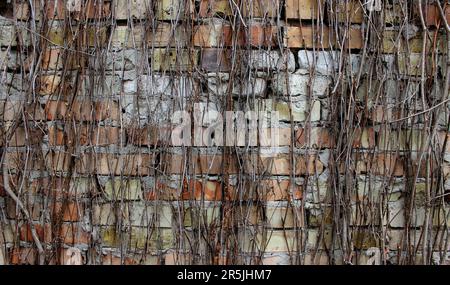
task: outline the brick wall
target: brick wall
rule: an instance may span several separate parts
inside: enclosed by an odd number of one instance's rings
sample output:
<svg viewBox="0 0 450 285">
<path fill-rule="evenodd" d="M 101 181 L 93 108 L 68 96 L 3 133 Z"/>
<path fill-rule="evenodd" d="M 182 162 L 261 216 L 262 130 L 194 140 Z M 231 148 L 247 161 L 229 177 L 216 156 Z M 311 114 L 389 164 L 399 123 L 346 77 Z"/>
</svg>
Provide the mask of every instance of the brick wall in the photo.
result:
<svg viewBox="0 0 450 285">
<path fill-rule="evenodd" d="M 415 1 L 237 0 L 68 0 L 28 1 L 14 0 L 0 4 L 0 152 L 1 156 L 0 195 L 0 264 L 449 264 L 450 188 L 449 106 L 449 45 L 450 2 L 440 6 L 429 0 L 420 7 Z M 245 127 L 244 136 L 230 145 L 223 143 L 231 125 L 222 123 L 228 110 L 244 114 L 234 127 Z M 243 113 L 256 115 L 255 123 Z M 178 114 L 188 114 L 181 122 Z M 270 118 L 270 126 L 261 127 Z M 184 145 L 173 139 L 178 136 Z"/>
</svg>

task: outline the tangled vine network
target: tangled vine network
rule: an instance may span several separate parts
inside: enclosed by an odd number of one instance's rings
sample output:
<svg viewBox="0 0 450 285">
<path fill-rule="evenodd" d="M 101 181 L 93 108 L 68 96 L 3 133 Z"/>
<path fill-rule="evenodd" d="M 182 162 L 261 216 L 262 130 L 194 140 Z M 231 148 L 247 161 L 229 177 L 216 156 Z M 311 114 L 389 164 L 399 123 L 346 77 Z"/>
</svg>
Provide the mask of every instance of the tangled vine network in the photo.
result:
<svg viewBox="0 0 450 285">
<path fill-rule="evenodd" d="M 0 264 L 292 264 L 296 265 L 319 264 L 450 264 L 450 111 L 450 1 L 416 0 L 1 0 L 0 11 Z"/>
</svg>

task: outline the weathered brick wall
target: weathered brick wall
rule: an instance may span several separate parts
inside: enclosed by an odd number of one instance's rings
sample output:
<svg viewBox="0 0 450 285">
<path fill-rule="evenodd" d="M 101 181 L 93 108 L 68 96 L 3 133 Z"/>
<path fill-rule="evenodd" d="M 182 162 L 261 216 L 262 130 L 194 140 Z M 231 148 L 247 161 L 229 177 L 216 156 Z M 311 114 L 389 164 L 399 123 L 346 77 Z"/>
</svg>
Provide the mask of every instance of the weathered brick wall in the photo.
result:
<svg viewBox="0 0 450 285">
<path fill-rule="evenodd" d="M 14 0 L 0 2 L 0 146 L 1 150 L 0 201 L 0 264 L 395 264 L 446 264 L 450 262 L 448 234 L 450 222 L 449 72 L 449 44 L 450 2 L 391 0 L 358 1 L 294 0 L 105 0 Z M 226 144 L 226 111 L 254 111 L 257 117 L 233 118 L 246 130 L 238 143 Z M 270 126 L 261 124 L 270 119 Z"/>
</svg>

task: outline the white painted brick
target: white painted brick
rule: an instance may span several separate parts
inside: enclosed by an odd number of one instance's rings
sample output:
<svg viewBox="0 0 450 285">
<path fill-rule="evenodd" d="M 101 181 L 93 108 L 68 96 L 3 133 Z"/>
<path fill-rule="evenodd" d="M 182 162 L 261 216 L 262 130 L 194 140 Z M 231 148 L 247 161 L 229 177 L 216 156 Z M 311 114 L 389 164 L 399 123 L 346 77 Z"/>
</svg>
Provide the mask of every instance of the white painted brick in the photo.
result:
<svg viewBox="0 0 450 285">
<path fill-rule="evenodd" d="M 332 75 L 338 68 L 339 61 L 336 59 L 339 59 L 339 53 L 332 51 L 318 51 L 300 50 L 298 53 L 298 61 L 300 69 L 304 69 L 312 71 L 313 69 L 317 73 L 323 75 Z"/>
<path fill-rule="evenodd" d="M 232 85 L 229 84 L 229 73 L 211 73 L 208 77 L 207 81 L 208 90 L 215 95 L 224 96 L 228 94 L 231 85 L 233 96 L 240 96 L 261 97 L 265 95 L 267 87 L 267 81 L 262 78 L 252 77 L 250 78 L 246 77 L 242 80 L 235 79 Z"/>
<path fill-rule="evenodd" d="M 140 91 L 140 95 L 145 96 L 156 96 L 179 97 L 189 97 L 193 95 L 198 88 L 198 81 L 194 78 L 181 75 L 176 77 L 168 75 L 153 74 L 155 75 L 141 75 L 138 82 Z"/>
<path fill-rule="evenodd" d="M 129 204 L 130 216 L 130 221 L 132 226 L 143 226 L 148 227 L 155 226 L 163 228 L 170 228 L 172 225 L 172 210 L 170 204 L 166 203 L 155 203 L 135 202 Z"/>
<path fill-rule="evenodd" d="M 311 94 L 314 96 L 325 96 L 328 94 L 331 82 L 330 78 L 325 76 L 314 76 L 312 79 L 306 70 L 299 70 L 292 74 L 280 73 L 275 76 L 272 85 L 274 92 L 280 95 L 289 95 L 293 96 L 304 95 L 308 95 L 308 85 L 311 84 Z"/>
<path fill-rule="evenodd" d="M 295 71 L 295 60 L 294 56 L 292 52 L 288 51 L 287 55 L 283 55 L 278 51 L 254 50 L 249 53 L 246 64 L 250 65 L 254 69 L 262 71 L 283 71 L 287 70 L 291 72 Z"/>
</svg>

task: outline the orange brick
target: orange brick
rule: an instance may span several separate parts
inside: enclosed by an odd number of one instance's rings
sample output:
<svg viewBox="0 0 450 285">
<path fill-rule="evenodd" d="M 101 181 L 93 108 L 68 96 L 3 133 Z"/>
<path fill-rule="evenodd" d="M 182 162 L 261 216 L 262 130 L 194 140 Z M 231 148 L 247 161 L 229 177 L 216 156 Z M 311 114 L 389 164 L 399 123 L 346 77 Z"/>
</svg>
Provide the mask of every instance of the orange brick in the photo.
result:
<svg viewBox="0 0 450 285">
<path fill-rule="evenodd" d="M 278 30 L 276 26 L 268 26 L 263 24 L 255 23 L 250 24 L 247 28 L 236 31 L 228 24 L 213 23 L 215 24 L 195 26 L 194 45 L 208 48 L 215 47 L 229 47 L 233 45 L 235 40 L 236 40 L 235 44 L 242 46 L 250 45 L 255 47 L 259 46 L 270 47 L 274 46 L 278 44 L 277 35 Z"/>
<path fill-rule="evenodd" d="M 221 173 L 222 158 L 222 154 L 219 154 L 215 156 L 203 155 L 194 155 L 192 159 L 187 160 L 193 162 L 187 164 L 188 170 L 193 174 L 217 174 Z M 186 170 L 183 161 L 187 161 L 180 155 L 169 155 L 167 163 L 165 166 L 168 173 L 177 174 L 182 174 Z"/>
<path fill-rule="evenodd" d="M 93 121 L 96 113 L 95 110 L 95 104 L 93 101 L 87 100 L 76 100 L 70 105 L 68 107 L 67 117 L 72 118 L 78 121 Z"/>
<path fill-rule="evenodd" d="M 58 19 L 63 19 L 65 18 L 65 14 L 67 10 L 65 1 L 61 0 L 47 0 L 45 4 L 45 17 L 49 19 L 54 19 L 54 20 Z M 35 4 L 39 5 L 39 6 L 35 6 L 37 10 L 41 8 L 38 1 L 36 1 Z"/>
<path fill-rule="evenodd" d="M 61 81 L 61 77 L 56 75 L 51 75 L 49 76 L 41 76 L 39 82 L 39 94 L 42 95 L 49 95 L 53 94 L 57 91 Z"/>
<path fill-rule="evenodd" d="M 203 25 L 199 25 L 194 27 L 194 32 L 193 45 L 203 47 L 228 47 L 232 45 L 233 33 L 232 27 L 230 25 L 219 23 L 213 23 L 215 24 Z"/>
<path fill-rule="evenodd" d="M 89 244 L 90 240 L 90 234 L 82 229 L 81 225 L 77 223 L 63 223 L 60 230 L 59 235 L 58 235 L 64 244 L 73 245 L 85 244 Z"/>
<path fill-rule="evenodd" d="M 50 171 L 57 172 L 65 172 L 69 171 L 71 164 L 71 156 L 69 153 L 60 151 L 50 151 L 46 154 L 45 159 L 45 164 L 46 168 Z"/>
<path fill-rule="evenodd" d="M 102 257 L 102 265 L 134 265 L 138 263 L 137 261 L 130 257 L 125 257 L 122 263 L 122 258 L 119 256 L 114 256 L 113 254 L 109 253 L 107 254 L 103 254 Z"/>
<path fill-rule="evenodd" d="M 48 132 L 48 134 L 49 144 L 53 146 L 58 145 L 65 145 L 66 142 L 65 133 L 63 129 L 60 129 L 56 126 L 50 126 Z"/>
<path fill-rule="evenodd" d="M 373 128 L 366 128 L 360 129 L 362 128 L 356 128 L 352 136 L 353 138 L 353 147 L 356 148 L 374 148 L 375 146 L 375 133 Z"/>
<path fill-rule="evenodd" d="M 278 44 L 278 38 L 277 32 L 278 30 L 276 26 L 268 26 L 261 24 L 252 24 L 247 28 L 248 36 L 244 33 L 239 34 L 241 40 L 242 38 L 243 46 L 248 44 L 252 46 L 259 47 L 272 47 Z"/>
<path fill-rule="evenodd" d="M 330 31 L 328 27 L 321 27 L 319 30 L 312 26 L 308 26 L 296 27 L 291 26 L 287 28 L 287 32 L 286 36 L 285 43 L 289 48 L 321 48 L 328 49 L 336 45 L 336 39 L 334 34 L 330 35 Z M 347 48 L 354 49 L 361 49 L 363 46 L 363 39 L 361 30 L 357 28 L 350 28 L 350 32 L 348 36 L 345 40 L 345 44 Z M 344 39 L 339 39 L 340 44 Z"/>
<path fill-rule="evenodd" d="M 322 1 L 314 0 L 287 0 L 285 4 L 286 10 L 286 17 L 289 19 L 299 19 L 303 20 L 310 19 L 316 19 L 318 14 L 319 2 Z M 321 3 L 321 7 L 323 7 L 324 3 Z"/>
<path fill-rule="evenodd" d="M 335 3 L 334 10 L 332 11 L 336 11 L 336 16 L 338 21 L 341 22 L 346 22 L 355 23 L 359 24 L 363 22 L 364 16 L 364 10 L 362 6 L 361 7 L 361 2 L 357 0 L 352 0 L 350 1 L 336 1 Z"/>
<path fill-rule="evenodd" d="M 46 103 L 45 108 L 45 115 L 48 121 L 49 120 L 59 120 L 64 119 L 67 111 L 67 102 L 61 101 L 51 100 Z"/>
<path fill-rule="evenodd" d="M 323 27 L 319 30 L 312 26 L 306 26 L 298 27 L 288 26 L 286 34 L 286 43 L 287 47 L 292 48 L 312 48 L 314 47 L 319 48 L 323 48 L 327 49 L 333 46 L 334 42 L 330 36 L 330 31 L 328 27 Z"/>
<path fill-rule="evenodd" d="M 61 68 L 63 64 L 62 53 L 61 49 L 55 48 L 49 49 L 51 48 L 48 48 L 44 50 L 42 62 L 42 68 L 45 70 L 54 70 L 59 69 Z"/>
<path fill-rule="evenodd" d="M 322 162 L 314 155 L 308 155 L 307 157 L 303 155 L 295 155 L 295 170 L 293 169 L 290 156 L 289 154 L 275 154 L 272 156 L 250 154 L 245 159 L 245 168 L 247 173 L 252 174 L 281 175 L 289 175 L 293 173 L 296 175 L 315 174 L 319 174 L 323 172 L 324 167 Z"/>
<path fill-rule="evenodd" d="M 334 146 L 334 138 L 332 138 L 329 129 L 325 128 L 317 127 L 313 127 L 309 128 L 299 128 L 296 132 L 296 145 L 301 148 L 303 147 L 324 148 L 328 148 Z"/>
<path fill-rule="evenodd" d="M 29 153 L 16 151 L 9 152 L 5 152 L 5 159 L 9 162 L 3 166 L 10 170 L 19 170 L 23 171 L 24 169 L 29 170 L 45 170 L 44 162 L 42 158 L 42 153 L 38 154 L 37 152 L 33 152 Z M 25 162 L 28 164 L 25 166 Z"/>
<path fill-rule="evenodd" d="M 261 180 L 261 183 L 256 184 L 256 190 L 260 199 L 271 201 L 277 201 L 294 199 L 297 200 L 302 199 L 303 195 L 303 186 L 295 184 L 295 182 L 293 186 L 289 179 L 276 180 L 274 179 L 269 179 L 265 180 Z"/>
<path fill-rule="evenodd" d="M 443 149 L 445 142 L 445 152 L 450 152 L 450 134 L 449 132 L 441 131 L 439 133 L 438 131 L 438 136 L 440 145 L 440 149 Z"/>
<path fill-rule="evenodd" d="M 167 145 L 172 145 L 171 136 L 171 128 L 162 126 L 161 127 L 155 126 L 148 126 L 144 128 L 126 128 L 128 142 L 135 145 L 144 146 Z"/>
<path fill-rule="evenodd" d="M 115 121 L 119 121 L 120 119 L 120 110 L 118 102 L 110 101 L 99 101 L 95 103 L 95 120 L 98 121 L 106 120 L 107 119 Z"/>
<path fill-rule="evenodd" d="M 269 17 L 270 18 L 279 16 L 279 11 L 281 11 L 280 2 L 279 0 L 254 0 L 252 1 L 244 1 L 241 11 L 244 17 L 261 18 Z"/>
<path fill-rule="evenodd" d="M 394 154 L 384 153 L 380 154 L 370 155 L 366 153 L 364 154 L 359 154 L 356 161 L 357 165 L 357 173 L 370 173 L 378 175 L 393 176 L 404 176 L 404 169 L 403 160 L 401 156 Z"/>
<path fill-rule="evenodd" d="M 120 128 L 116 127 L 102 126 L 98 126 L 92 128 L 92 129 L 88 127 L 84 127 L 76 131 L 78 134 L 75 136 L 79 138 L 79 143 L 82 145 L 93 145 L 100 146 L 111 145 L 115 144 L 118 145 L 121 141 Z"/>
<path fill-rule="evenodd" d="M 217 181 L 204 180 L 196 179 L 192 179 L 188 181 L 185 180 L 183 184 L 183 199 L 188 200 L 194 199 L 198 200 L 215 201 L 221 200 L 222 194 L 221 183 Z"/>
<path fill-rule="evenodd" d="M 166 200 L 170 201 L 175 200 L 179 200 L 181 195 L 179 190 L 182 186 L 180 181 L 180 186 L 175 188 L 170 186 L 164 178 L 160 178 L 156 183 L 156 187 L 149 189 L 145 189 L 145 186 L 144 189 L 144 198 L 151 201 L 156 200 Z"/>
<path fill-rule="evenodd" d="M 290 146 L 291 144 L 291 128 L 276 128 L 278 129 L 272 128 L 264 128 L 259 130 L 258 139 L 259 140 L 258 145 L 261 146 L 272 146 L 272 144 L 275 146 Z M 278 136 L 278 141 L 276 141 L 272 142 L 272 136 Z"/>
<path fill-rule="evenodd" d="M 60 253 L 60 257 L 58 263 L 58 264 L 67 265 L 81 265 L 85 264 L 85 259 L 80 249 L 72 247 L 70 248 L 62 248 Z"/>
<path fill-rule="evenodd" d="M 41 65 L 43 69 L 47 71 L 50 70 L 59 70 L 64 68 L 70 70 L 78 68 L 85 65 L 86 57 L 81 55 L 76 52 L 65 50 L 61 48 L 45 48 L 43 52 L 42 62 Z"/>
<path fill-rule="evenodd" d="M 110 2 L 108 1 L 88 0 L 87 3 L 84 3 L 84 7 L 82 7 L 81 11 L 85 13 L 85 16 L 89 19 L 98 19 L 105 18 L 109 16 L 110 16 L 111 11 Z"/>
</svg>

